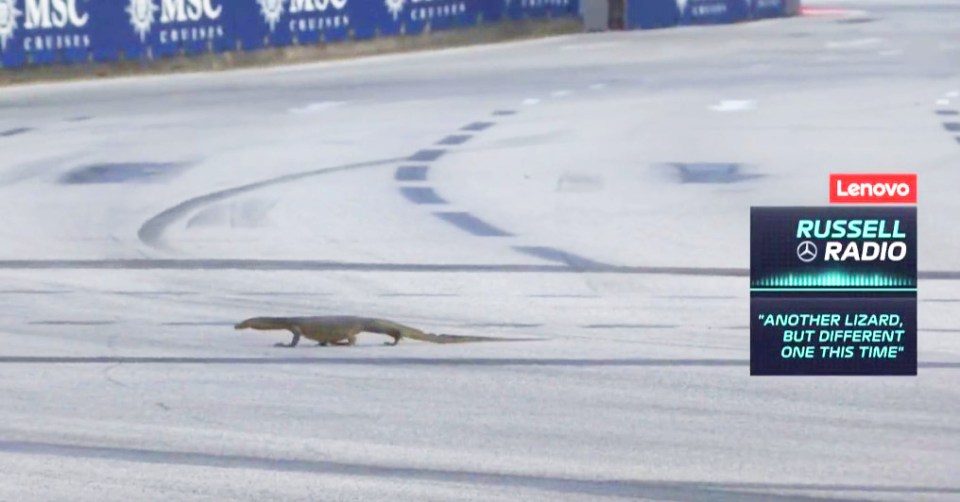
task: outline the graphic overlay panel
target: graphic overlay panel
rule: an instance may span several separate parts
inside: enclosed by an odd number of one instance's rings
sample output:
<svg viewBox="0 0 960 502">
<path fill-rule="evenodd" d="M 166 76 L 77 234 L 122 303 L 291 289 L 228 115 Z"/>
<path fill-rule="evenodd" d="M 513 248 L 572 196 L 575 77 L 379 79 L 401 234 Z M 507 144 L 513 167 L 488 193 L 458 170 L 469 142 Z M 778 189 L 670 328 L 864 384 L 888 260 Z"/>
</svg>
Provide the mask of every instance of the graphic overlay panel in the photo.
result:
<svg viewBox="0 0 960 502">
<path fill-rule="evenodd" d="M 916 375 L 916 324 L 917 260 L 916 207 L 832 206 L 828 207 L 751 207 L 751 375 Z"/>
</svg>

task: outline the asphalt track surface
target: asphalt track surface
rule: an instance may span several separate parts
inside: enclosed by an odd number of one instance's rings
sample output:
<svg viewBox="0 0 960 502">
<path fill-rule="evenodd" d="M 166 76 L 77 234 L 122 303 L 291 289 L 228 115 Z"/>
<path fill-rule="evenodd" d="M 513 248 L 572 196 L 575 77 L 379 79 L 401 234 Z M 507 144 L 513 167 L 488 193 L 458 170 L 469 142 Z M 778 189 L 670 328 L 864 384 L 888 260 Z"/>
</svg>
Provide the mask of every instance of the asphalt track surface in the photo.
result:
<svg viewBox="0 0 960 502">
<path fill-rule="evenodd" d="M 831 2 L 847 12 L 733 26 L 565 36 L 536 41 L 272 69 L 8 88 L 0 98 L 0 500 L 655 500 L 659 501 L 960 500 L 960 222 L 960 9 L 946 1 Z M 920 290 L 919 376 L 903 378 L 750 378 L 747 285 L 750 205 L 825 205 L 830 171 L 919 172 Z M 256 315 L 347 314 L 385 317 L 436 332 L 536 339 L 506 343 L 437 345 L 362 335 L 357 347 L 272 347 L 290 335 L 232 330 L 233 322 Z"/>
</svg>

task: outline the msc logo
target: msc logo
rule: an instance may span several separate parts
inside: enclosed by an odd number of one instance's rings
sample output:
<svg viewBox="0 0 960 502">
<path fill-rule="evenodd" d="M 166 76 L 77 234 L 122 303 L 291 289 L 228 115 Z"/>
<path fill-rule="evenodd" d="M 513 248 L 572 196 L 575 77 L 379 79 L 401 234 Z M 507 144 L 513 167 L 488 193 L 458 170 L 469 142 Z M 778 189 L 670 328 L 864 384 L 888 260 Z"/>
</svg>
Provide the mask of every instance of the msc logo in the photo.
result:
<svg viewBox="0 0 960 502">
<path fill-rule="evenodd" d="M 130 4 L 126 10 L 129 15 L 131 24 L 136 32 L 140 35 L 141 42 L 145 41 L 146 35 L 150 32 L 154 18 L 154 14 L 158 8 L 154 5 L 152 0 L 130 0 Z"/>
<path fill-rule="evenodd" d="M 155 18 L 155 12 L 160 11 L 160 24 L 195 22 L 203 20 L 218 20 L 222 12 L 222 6 L 213 4 L 215 0 L 161 0 L 159 9 L 154 0 L 129 0 L 127 11 L 129 15 L 131 25 L 140 36 L 141 41 L 145 41 L 146 35 L 151 31 Z"/>
<path fill-rule="evenodd" d="M 271 33 L 283 16 L 285 5 L 289 3 L 289 12 L 291 15 L 323 13 L 329 9 L 342 10 L 346 5 L 348 0 L 257 0 L 261 8 L 261 14 L 264 19 L 270 26 Z M 401 4 L 404 0 L 400 0 Z"/>
<path fill-rule="evenodd" d="M 17 18 L 23 14 L 24 20 L 23 28 L 28 31 L 45 29 L 82 28 L 86 26 L 89 20 L 88 14 L 80 11 L 77 4 L 77 0 L 25 0 L 25 11 L 20 11 L 16 5 L 16 0 L 0 0 L 0 48 L 5 50 L 8 43 L 18 29 Z"/>
<path fill-rule="evenodd" d="M 37 29 L 62 28 L 68 27 L 81 28 L 87 24 L 89 17 L 86 13 L 81 15 L 77 7 L 77 0 L 25 0 L 25 15 L 24 28 L 28 30 Z"/>
<path fill-rule="evenodd" d="M 16 7 L 15 0 L 0 0 L 0 50 L 5 50 L 8 42 L 13 36 L 17 28 L 17 17 L 22 13 Z"/>
<path fill-rule="evenodd" d="M 818 249 L 815 243 L 808 240 L 800 243 L 796 250 L 797 255 L 800 260 L 805 263 L 809 263 L 815 260 L 818 254 Z"/>
<path fill-rule="evenodd" d="M 406 0 L 385 0 L 385 4 L 388 10 L 396 21 L 403 9 Z"/>
<path fill-rule="evenodd" d="M 261 8 L 261 14 L 264 19 L 270 26 L 270 31 L 273 32 L 277 23 L 279 22 L 284 10 L 284 0 L 257 0 Z"/>
</svg>

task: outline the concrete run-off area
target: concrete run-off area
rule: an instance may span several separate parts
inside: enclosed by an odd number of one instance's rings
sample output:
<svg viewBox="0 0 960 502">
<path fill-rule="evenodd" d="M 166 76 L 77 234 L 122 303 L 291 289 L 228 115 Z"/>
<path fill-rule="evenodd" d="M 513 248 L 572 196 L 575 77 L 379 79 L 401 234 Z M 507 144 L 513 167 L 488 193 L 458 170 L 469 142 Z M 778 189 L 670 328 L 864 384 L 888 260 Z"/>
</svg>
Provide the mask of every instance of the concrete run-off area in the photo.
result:
<svg viewBox="0 0 960 502">
<path fill-rule="evenodd" d="M 846 1 L 825 5 L 835 12 L 739 25 L 566 35 L 529 41 L 284 67 L 12 87 L 0 90 L 0 500 L 647 500 L 666 501 L 957 500 L 960 496 L 960 313 L 960 197 L 960 133 L 951 129 L 960 106 L 960 26 L 946 2 Z M 749 376 L 749 211 L 755 205 L 826 205 L 830 172 L 917 172 L 919 181 L 919 375 L 900 378 L 758 378 Z M 289 333 L 236 331 L 232 324 L 253 316 L 357 315 L 390 319 L 434 333 L 515 338 L 511 343 L 430 344 L 362 333 L 355 347 L 273 347 Z"/>
</svg>

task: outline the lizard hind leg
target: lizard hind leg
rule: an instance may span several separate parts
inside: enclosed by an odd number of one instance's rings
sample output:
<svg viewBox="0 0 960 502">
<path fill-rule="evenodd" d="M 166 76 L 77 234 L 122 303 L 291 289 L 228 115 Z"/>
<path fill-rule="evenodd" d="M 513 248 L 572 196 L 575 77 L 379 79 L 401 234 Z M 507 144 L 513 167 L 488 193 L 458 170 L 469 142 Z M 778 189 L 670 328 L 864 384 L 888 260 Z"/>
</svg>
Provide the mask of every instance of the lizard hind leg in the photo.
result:
<svg viewBox="0 0 960 502">
<path fill-rule="evenodd" d="M 341 339 L 331 343 L 334 345 L 341 346 L 352 346 L 356 344 L 356 334 L 350 334 L 345 339 Z"/>
<path fill-rule="evenodd" d="M 384 345 L 394 346 L 398 344 L 402 337 L 402 334 L 397 330 L 392 330 L 385 334 L 393 338 L 393 342 L 384 342 Z"/>
</svg>

